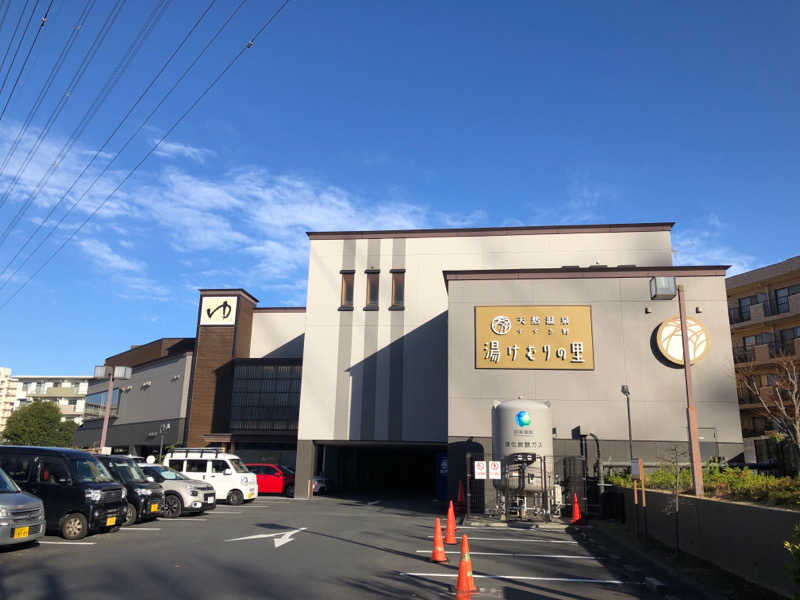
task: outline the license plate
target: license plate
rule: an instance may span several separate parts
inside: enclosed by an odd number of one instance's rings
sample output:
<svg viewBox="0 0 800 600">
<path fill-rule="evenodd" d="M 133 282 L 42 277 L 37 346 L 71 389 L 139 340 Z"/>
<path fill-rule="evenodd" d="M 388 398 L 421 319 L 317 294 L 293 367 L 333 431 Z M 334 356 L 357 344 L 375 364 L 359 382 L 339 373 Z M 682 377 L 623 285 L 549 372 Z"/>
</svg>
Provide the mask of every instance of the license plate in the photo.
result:
<svg viewBox="0 0 800 600">
<path fill-rule="evenodd" d="M 215 500 L 215 496 L 211 495 L 212 496 L 207 496 L 207 502 L 209 503 L 213 503 Z"/>
<path fill-rule="evenodd" d="M 15 528 L 13 532 L 13 538 L 15 539 L 27 537 L 29 536 L 29 527 L 23 527 Z"/>
<path fill-rule="evenodd" d="M 249 499 L 253 498 L 253 494 L 252 492 L 248 492 L 248 494 L 247 498 Z"/>
<path fill-rule="evenodd" d="M 158 512 L 159 508 L 159 506 L 157 503 L 153 503 L 150 507 L 150 512 Z"/>
<path fill-rule="evenodd" d="M 106 526 L 114 526 L 116 523 L 116 517 L 107 517 L 106 522 Z"/>
</svg>

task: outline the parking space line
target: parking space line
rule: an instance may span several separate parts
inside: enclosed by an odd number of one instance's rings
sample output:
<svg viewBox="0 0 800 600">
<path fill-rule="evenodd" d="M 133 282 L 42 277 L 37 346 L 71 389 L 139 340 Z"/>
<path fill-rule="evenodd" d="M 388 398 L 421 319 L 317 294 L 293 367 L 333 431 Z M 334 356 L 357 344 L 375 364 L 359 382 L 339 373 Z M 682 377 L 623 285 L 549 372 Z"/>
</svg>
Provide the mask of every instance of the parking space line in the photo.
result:
<svg viewBox="0 0 800 600">
<path fill-rule="evenodd" d="M 522 557 L 548 558 L 569 559 L 585 559 L 598 560 L 603 557 L 598 557 L 590 555 L 567 555 L 545 554 L 521 553 L 484 552 L 469 551 L 471 555 L 482 555 L 499 556 Z M 415 553 L 425 554 L 429 554 L 431 550 L 416 550 Z M 460 554 L 460 551 L 445 551 L 445 554 Z"/>
<path fill-rule="evenodd" d="M 214 511 L 213 515 L 214 514 L 242 514 L 241 512 L 237 512 L 219 511 Z"/>
<path fill-rule="evenodd" d="M 558 582 L 581 583 L 593 583 L 614 584 L 621 585 L 626 583 L 620 580 L 606 579 L 572 578 L 560 577 L 541 577 L 527 576 L 505 575 L 487 575 L 473 574 L 474 579 L 482 578 L 487 579 L 515 580 L 532 581 Z M 428 577 L 455 578 L 459 575 L 455 573 L 429 573 L 407 572 L 401 572 L 400 575 L 415 577 Z"/>
<path fill-rule="evenodd" d="M 579 542 L 572 540 L 561 540 L 541 539 L 519 538 L 490 538 L 470 537 L 469 541 L 505 541 L 538 543 L 554 543 L 577 544 Z M 428 539 L 433 539 L 434 536 L 430 535 L 429 534 Z"/>
<path fill-rule="evenodd" d="M 191 517 L 184 519 L 179 519 L 159 520 L 159 523 L 178 523 L 199 522 L 203 522 L 209 520 L 206 518 L 200 518 Z"/>
<path fill-rule="evenodd" d="M 39 540 L 38 543 L 41 544 L 47 544 L 70 545 L 95 545 L 95 542 L 80 542 L 58 541 L 45 541 Z"/>
<path fill-rule="evenodd" d="M 120 531 L 158 531 L 162 530 L 160 528 L 140 527 L 125 527 L 120 529 Z"/>
</svg>

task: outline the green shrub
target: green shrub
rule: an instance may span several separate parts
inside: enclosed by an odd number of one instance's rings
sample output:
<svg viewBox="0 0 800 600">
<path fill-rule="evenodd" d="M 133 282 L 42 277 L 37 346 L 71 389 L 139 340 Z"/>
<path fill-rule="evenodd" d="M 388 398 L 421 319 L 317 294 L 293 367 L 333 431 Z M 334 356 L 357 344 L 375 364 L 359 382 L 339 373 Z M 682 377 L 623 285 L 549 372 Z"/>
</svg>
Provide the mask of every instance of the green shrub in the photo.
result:
<svg viewBox="0 0 800 600">
<path fill-rule="evenodd" d="M 708 496 L 744 501 L 758 502 L 776 505 L 800 505 L 800 478 L 780 477 L 759 474 L 747 468 L 731 468 L 711 463 L 703 467 L 703 474 L 705 491 Z M 646 487 L 650 489 L 673 490 L 675 483 L 675 467 L 667 464 L 647 474 Z M 681 493 L 692 489 L 691 469 L 683 467 L 678 472 L 678 488 Z M 632 487 L 632 481 L 629 473 L 623 474 L 614 473 L 607 476 L 607 482 L 624 487 Z"/>
</svg>

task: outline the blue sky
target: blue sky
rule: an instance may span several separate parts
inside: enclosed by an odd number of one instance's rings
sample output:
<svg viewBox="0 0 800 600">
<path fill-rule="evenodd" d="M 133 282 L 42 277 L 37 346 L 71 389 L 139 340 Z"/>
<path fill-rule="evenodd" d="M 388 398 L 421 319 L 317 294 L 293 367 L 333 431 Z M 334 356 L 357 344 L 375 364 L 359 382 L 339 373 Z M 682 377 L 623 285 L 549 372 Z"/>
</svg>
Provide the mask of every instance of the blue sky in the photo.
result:
<svg viewBox="0 0 800 600">
<path fill-rule="evenodd" d="M 35 153 L 31 151 L 114 3 L 98 0 L 14 154 L 10 149 L 85 4 L 56 0 L 0 124 L 0 203 L 0 227 L 19 220 L 0 245 L 0 268 L 13 265 L 0 279 L 0 364 L 19 374 L 88 373 L 108 355 L 163 336 L 194 336 L 198 287 L 245 287 L 265 305 L 304 305 L 308 230 L 674 221 L 675 264 L 732 264 L 735 273 L 798 255 L 796 225 L 800 212 L 800 85 L 799 4 L 784 2 L 743 3 L 317 2 L 294 0 L 160 148 L 62 251 L 7 304 L 8 298 L 139 161 L 280 3 L 272 0 L 249 0 L 187 77 L 90 191 L 86 189 L 239 3 L 218 0 L 146 97 L 66 199 L 82 201 L 22 268 L 10 275 L 70 205 L 62 204 L 18 257 L 11 260 L 76 178 L 205 8 L 206 1 L 173 0 L 108 97 L 43 186 L 42 179 L 154 8 L 157 0 L 129 1 Z M 4 106 L 47 2 L 41 1 L 0 97 Z M 5 51 L 22 5 L 14 3 L 0 31 L 0 53 Z M 4 79 L 19 36 L 0 74 Z"/>
</svg>

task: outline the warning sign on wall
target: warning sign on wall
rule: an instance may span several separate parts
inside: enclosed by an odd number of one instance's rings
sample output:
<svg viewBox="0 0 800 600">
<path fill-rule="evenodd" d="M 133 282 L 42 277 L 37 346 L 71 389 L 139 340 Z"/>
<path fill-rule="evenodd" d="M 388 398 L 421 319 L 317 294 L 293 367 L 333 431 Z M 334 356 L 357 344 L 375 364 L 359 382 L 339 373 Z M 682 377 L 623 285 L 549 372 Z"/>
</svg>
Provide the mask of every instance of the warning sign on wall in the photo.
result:
<svg viewBox="0 0 800 600">
<path fill-rule="evenodd" d="M 488 465 L 489 467 L 489 479 L 501 479 L 501 461 L 489 461 Z"/>
<path fill-rule="evenodd" d="M 486 461 L 474 461 L 474 467 L 475 479 L 486 479 L 487 469 Z"/>
</svg>

